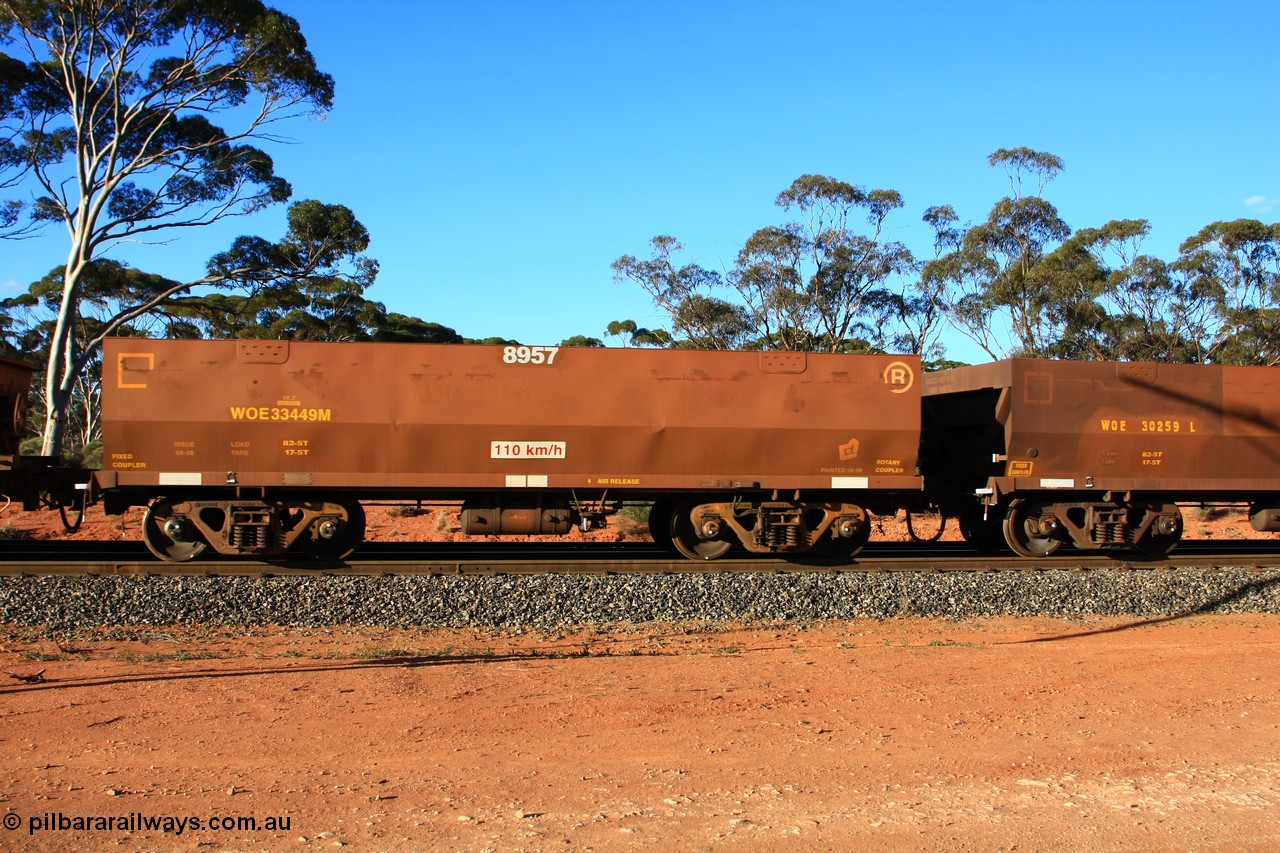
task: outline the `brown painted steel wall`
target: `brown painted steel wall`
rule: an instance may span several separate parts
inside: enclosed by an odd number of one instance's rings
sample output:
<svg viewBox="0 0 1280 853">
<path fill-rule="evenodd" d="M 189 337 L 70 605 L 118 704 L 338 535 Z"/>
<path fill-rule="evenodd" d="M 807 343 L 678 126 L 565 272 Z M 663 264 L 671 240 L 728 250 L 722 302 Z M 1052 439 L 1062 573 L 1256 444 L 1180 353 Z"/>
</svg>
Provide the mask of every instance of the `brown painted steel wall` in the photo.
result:
<svg viewBox="0 0 1280 853">
<path fill-rule="evenodd" d="M 915 472 L 919 433 L 920 368 L 915 357 L 607 349 L 398 344 L 354 344 L 116 339 L 105 346 L 103 399 L 106 485 L 218 485 L 232 472 L 239 486 L 341 486 L 416 489 L 539 487 L 586 490 L 740 488 L 732 484 L 759 483 L 762 489 L 920 488 Z"/>
<path fill-rule="evenodd" d="M 8 457 L 18 453 L 19 444 L 25 435 L 25 416 L 27 408 L 27 397 L 30 391 L 33 375 L 38 368 L 31 362 L 0 355 L 0 453 Z M 0 460 L 0 467 L 10 467 L 11 459 Z"/>
<path fill-rule="evenodd" d="M 1018 489 L 1085 488 L 1091 479 L 1094 489 L 1271 491 L 1280 488 L 1280 368 L 1051 361 L 1016 359 L 928 374 L 924 382 L 925 404 L 958 430 L 972 413 L 959 404 L 961 400 L 980 401 L 997 440 L 1002 434 L 1007 461 L 992 470 L 989 448 L 972 447 L 987 457 L 970 459 L 970 472 L 982 468 L 1015 481 Z"/>
</svg>

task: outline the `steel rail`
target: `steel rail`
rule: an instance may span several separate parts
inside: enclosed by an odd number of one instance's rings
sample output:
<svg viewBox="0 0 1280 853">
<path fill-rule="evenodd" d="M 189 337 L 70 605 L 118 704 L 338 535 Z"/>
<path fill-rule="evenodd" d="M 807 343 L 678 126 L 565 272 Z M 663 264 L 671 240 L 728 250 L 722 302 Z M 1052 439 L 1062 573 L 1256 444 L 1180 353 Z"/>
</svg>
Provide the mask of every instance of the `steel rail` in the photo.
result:
<svg viewBox="0 0 1280 853">
<path fill-rule="evenodd" d="M 77 542 L 69 555 L 66 542 L 13 543 L 0 549 L 0 576 L 62 576 L 273 577 L 574 574 L 585 575 L 751 573 L 864 573 L 1017 572 L 1241 568 L 1262 570 L 1280 568 L 1280 551 L 1275 540 L 1238 540 L 1230 542 L 1188 542 L 1167 558 L 1146 558 L 1130 553 L 1109 555 L 1067 551 L 1033 560 L 1009 555 L 981 555 L 958 543 L 910 545 L 904 543 L 871 545 L 850 562 L 813 559 L 729 558 L 701 562 L 676 558 L 648 543 L 572 543 L 568 546 L 501 542 L 498 547 L 468 543 L 369 543 L 342 564 L 328 564 L 305 561 L 263 561 L 218 559 L 169 564 L 155 559 L 140 544 L 131 542 Z M 32 546 L 19 551 L 13 544 Z"/>
</svg>

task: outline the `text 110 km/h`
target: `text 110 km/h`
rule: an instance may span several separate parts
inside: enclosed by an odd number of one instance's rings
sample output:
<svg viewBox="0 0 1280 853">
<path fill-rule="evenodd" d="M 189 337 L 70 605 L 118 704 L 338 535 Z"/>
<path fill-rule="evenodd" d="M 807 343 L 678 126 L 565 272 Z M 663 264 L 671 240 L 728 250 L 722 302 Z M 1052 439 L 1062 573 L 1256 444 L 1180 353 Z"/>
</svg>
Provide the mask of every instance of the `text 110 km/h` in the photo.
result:
<svg viewBox="0 0 1280 853">
<path fill-rule="evenodd" d="M 566 459 L 566 442 L 560 441 L 493 441 L 491 445 L 491 459 L 523 459 L 527 458 L 550 459 Z"/>
</svg>

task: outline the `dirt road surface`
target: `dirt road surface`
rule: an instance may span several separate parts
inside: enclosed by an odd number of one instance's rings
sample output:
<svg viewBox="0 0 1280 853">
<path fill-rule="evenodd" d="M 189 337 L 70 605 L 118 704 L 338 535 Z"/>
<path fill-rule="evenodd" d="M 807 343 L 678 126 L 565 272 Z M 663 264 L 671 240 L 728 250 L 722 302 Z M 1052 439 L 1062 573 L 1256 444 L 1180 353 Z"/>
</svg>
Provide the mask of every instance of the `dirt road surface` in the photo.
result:
<svg viewBox="0 0 1280 853">
<path fill-rule="evenodd" d="M 1280 617 L 1251 615 L 1151 620 L 901 620 L 725 630 L 659 626 L 547 636 L 456 631 L 150 629 L 133 639 L 95 635 L 54 642 L 11 632 L 0 653 L 1 850 L 676 850 L 1271 851 L 1280 843 Z M 257 826 L 212 827 L 212 820 L 253 818 Z"/>
</svg>

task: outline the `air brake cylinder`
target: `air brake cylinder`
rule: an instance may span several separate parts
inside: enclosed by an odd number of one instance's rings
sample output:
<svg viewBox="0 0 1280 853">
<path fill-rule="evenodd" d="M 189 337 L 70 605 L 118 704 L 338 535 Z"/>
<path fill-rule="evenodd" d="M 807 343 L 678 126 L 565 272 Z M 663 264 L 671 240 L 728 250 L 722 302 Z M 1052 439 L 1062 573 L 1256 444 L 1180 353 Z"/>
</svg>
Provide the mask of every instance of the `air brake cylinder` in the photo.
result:
<svg viewBox="0 0 1280 853">
<path fill-rule="evenodd" d="M 573 511 L 566 504 L 529 498 L 523 499 L 505 497 L 501 500 L 467 501 L 464 505 L 460 517 L 463 534 L 472 535 L 561 535 L 569 532 L 575 524 Z"/>
<path fill-rule="evenodd" d="M 1256 505 L 1251 507 L 1250 518 L 1251 525 L 1257 532 L 1280 532 L 1280 507 L 1264 507 Z"/>
</svg>

